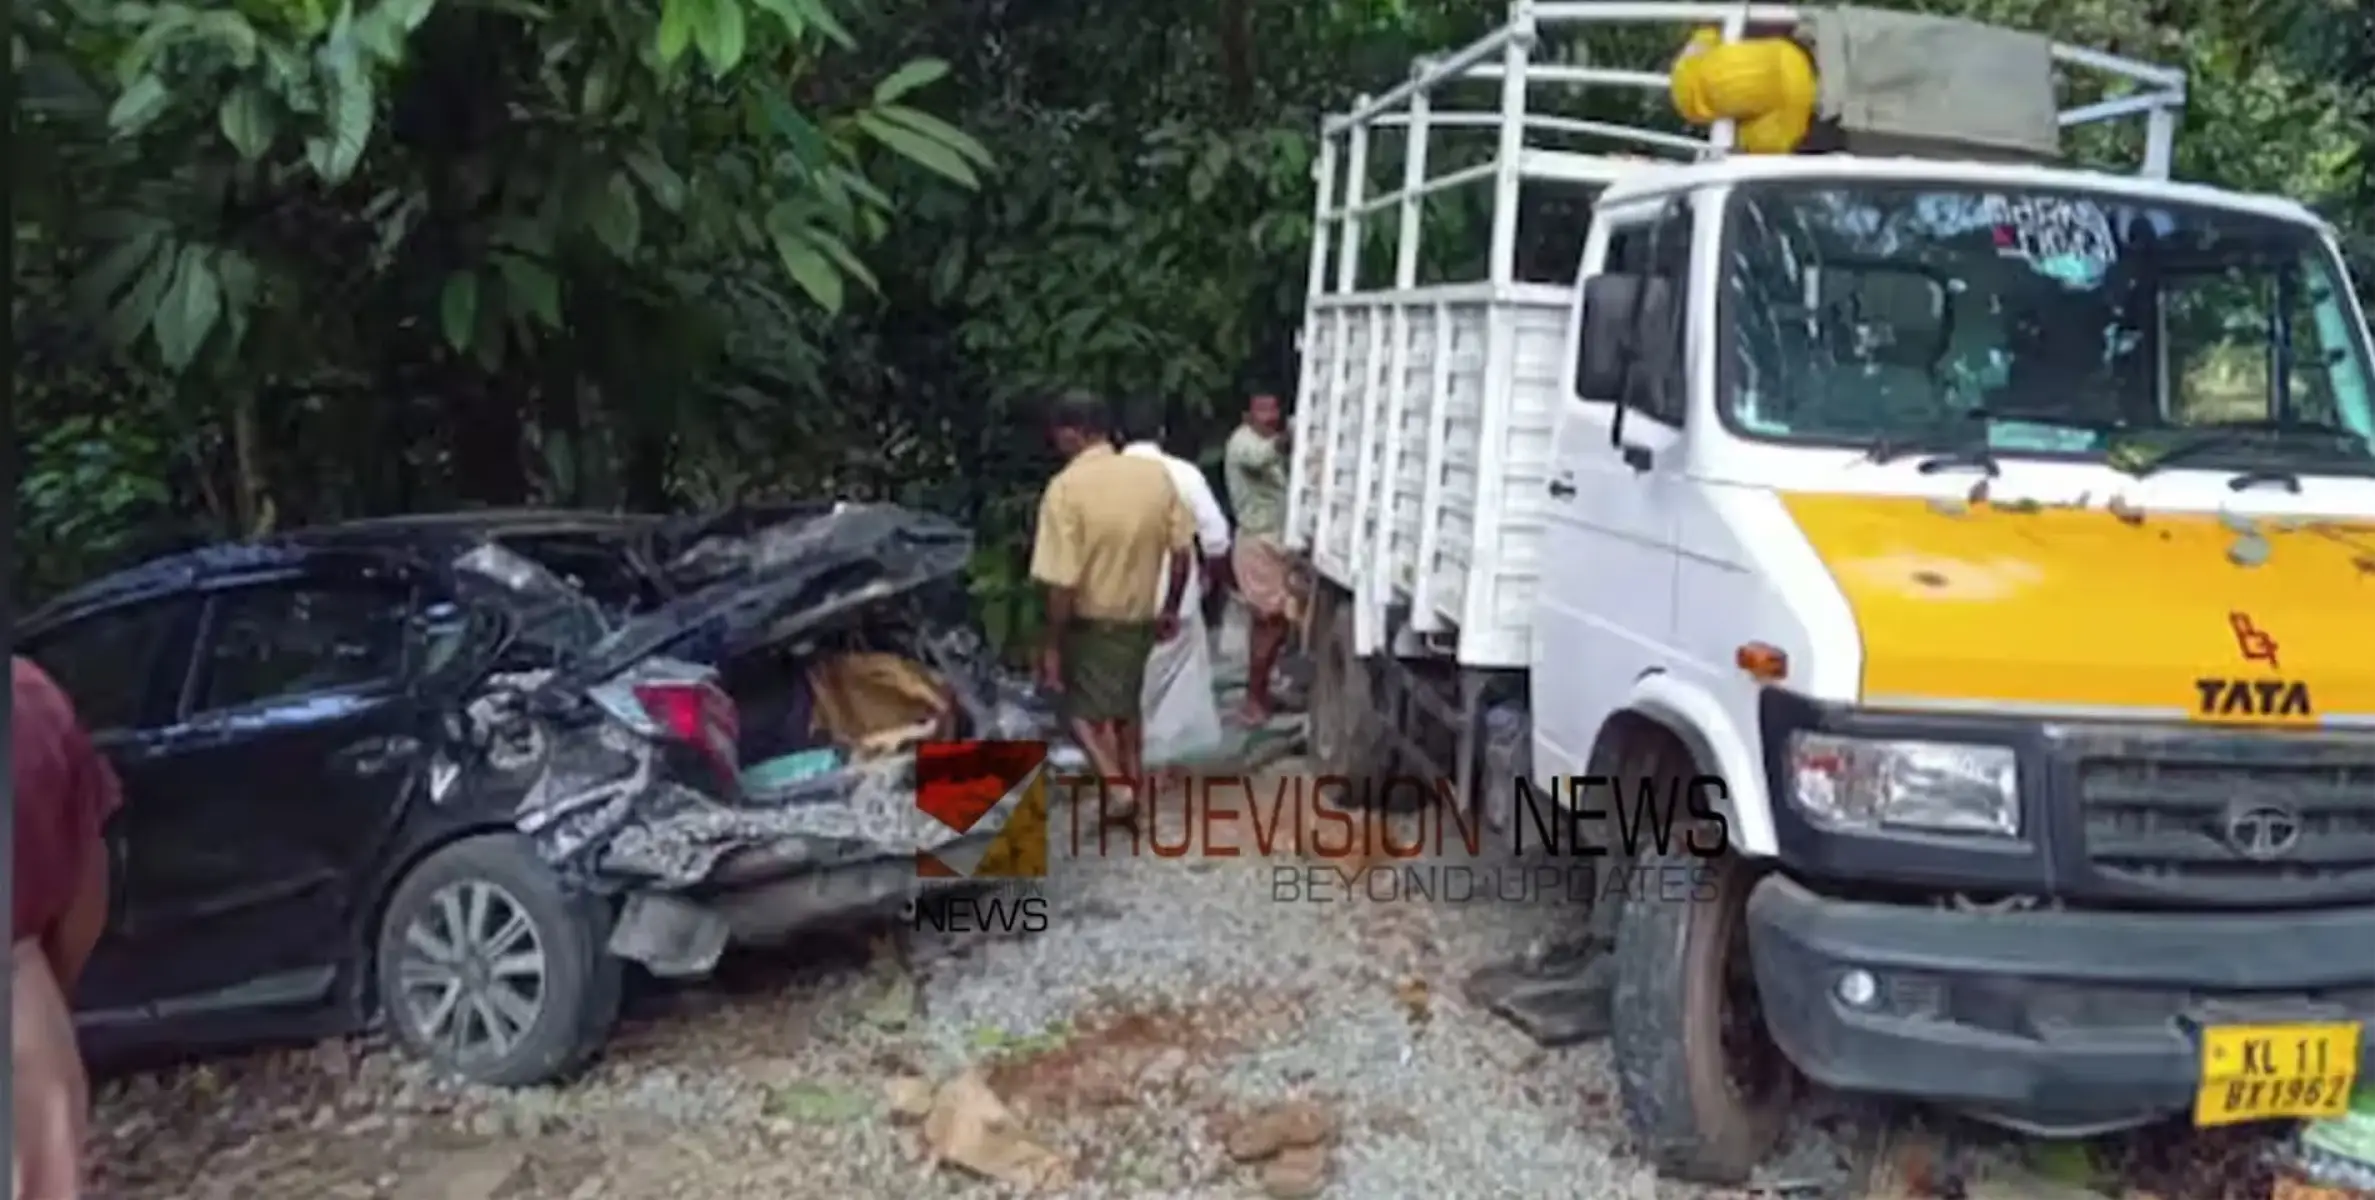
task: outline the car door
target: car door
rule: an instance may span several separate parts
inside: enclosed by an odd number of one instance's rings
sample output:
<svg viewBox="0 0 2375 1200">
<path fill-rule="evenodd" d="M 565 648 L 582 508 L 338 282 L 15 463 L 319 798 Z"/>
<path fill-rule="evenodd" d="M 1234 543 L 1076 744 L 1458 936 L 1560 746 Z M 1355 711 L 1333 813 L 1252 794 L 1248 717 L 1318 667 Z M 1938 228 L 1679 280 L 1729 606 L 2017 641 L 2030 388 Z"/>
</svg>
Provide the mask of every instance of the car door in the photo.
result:
<svg viewBox="0 0 2375 1200">
<path fill-rule="evenodd" d="M 224 586 L 210 593 L 179 718 L 163 739 L 172 795 L 138 816 L 133 839 L 132 939 L 144 946 L 152 963 L 184 986 L 172 1005 L 196 1013 L 308 1005 L 324 999 L 355 955 L 364 887 L 424 775 L 431 734 L 424 708 L 407 693 L 408 672 L 415 664 L 414 592 L 409 582 L 356 572 L 316 571 Z"/>
<path fill-rule="evenodd" d="M 134 602 L 88 613 L 34 635 L 22 649 L 73 699 L 79 720 L 118 775 L 122 805 L 104 830 L 111 865 L 109 914 L 105 929 L 80 979 L 74 999 L 78 1027 L 104 1029 L 143 1019 L 153 1003 L 179 990 L 179 982 L 155 968 L 131 932 L 130 894 L 139 887 L 130 846 L 136 820 L 169 802 L 175 791 L 165 747 L 190 660 L 192 634 L 203 604 L 196 597 L 183 595 Z"/>
<path fill-rule="evenodd" d="M 1620 437 L 1615 397 L 1578 395 L 1576 362 L 1569 361 L 1554 439 L 1530 678 L 1537 775 L 1547 778 L 1583 773 L 1598 729 L 1642 673 L 1668 665 L 1675 622 L 1678 571 L 1677 540 L 1686 387 L 1665 388 L 1664 410 L 1624 407 Z M 1598 270 L 1662 276 L 1680 296 L 1687 294 L 1693 227 L 1689 207 L 1659 199 L 1603 210 L 1587 243 L 1585 262 Z M 1580 303 L 1571 328 L 1570 347 L 1580 349 Z"/>
</svg>

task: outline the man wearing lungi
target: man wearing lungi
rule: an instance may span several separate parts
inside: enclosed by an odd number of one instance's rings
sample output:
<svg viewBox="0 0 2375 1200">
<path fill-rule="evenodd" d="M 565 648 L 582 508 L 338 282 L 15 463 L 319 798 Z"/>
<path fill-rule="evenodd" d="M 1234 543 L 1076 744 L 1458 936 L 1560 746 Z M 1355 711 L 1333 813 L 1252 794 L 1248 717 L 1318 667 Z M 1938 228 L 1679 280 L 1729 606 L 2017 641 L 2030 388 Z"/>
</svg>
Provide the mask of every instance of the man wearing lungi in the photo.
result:
<svg viewBox="0 0 2375 1200">
<path fill-rule="evenodd" d="M 1066 463 L 1044 490 L 1038 517 L 1030 574 L 1048 589 L 1046 638 L 1040 664 L 1041 684 L 1059 692 L 1075 735 L 1100 775 L 1135 789 L 1144 775 L 1142 701 L 1148 661 L 1157 643 L 1179 635 L 1180 610 L 1190 575 L 1195 531 L 1194 520 L 1161 461 L 1115 452 L 1109 407 L 1098 397 L 1073 392 L 1058 399 L 1049 418 L 1049 438 Z M 1104 815 L 1126 820 L 1137 811 L 1134 796 Z"/>
<path fill-rule="evenodd" d="M 1252 396 L 1241 425 L 1228 440 L 1224 456 L 1225 481 L 1238 524 L 1233 559 L 1236 587 L 1249 609 L 1248 668 L 1245 703 L 1239 720 L 1248 725 L 1260 725 L 1272 716 L 1271 681 L 1297 607 L 1292 568 L 1281 545 L 1288 478 L 1288 435 L 1278 399 L 1271 394 Z"/>
</svg>

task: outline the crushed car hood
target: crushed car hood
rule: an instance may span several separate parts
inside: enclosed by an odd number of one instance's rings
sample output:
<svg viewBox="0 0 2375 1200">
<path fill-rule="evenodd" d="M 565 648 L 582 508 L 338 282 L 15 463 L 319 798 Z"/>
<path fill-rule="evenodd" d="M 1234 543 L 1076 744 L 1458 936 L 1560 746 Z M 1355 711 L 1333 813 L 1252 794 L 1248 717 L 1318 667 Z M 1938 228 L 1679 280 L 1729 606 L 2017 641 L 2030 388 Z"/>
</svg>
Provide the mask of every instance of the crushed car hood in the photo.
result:
<svg viewBox="0 0 2375 1200">
<path fill-rule="evenodd" d="M 707 536 L 691 545 L 667 569 L 672 578 L 707 581 L 703 587 L 628 621 L 555 674 L 544 689 L 571 695 L 611 678 L 638 662 L 660 655 L 715 661 L 761 645 L 791 640 L 853 610 L 963 573 L 974 547 L 971 532 L 943 517 L 889 505 L 850 505 L 766 527 L 748 535 Z"/>
</svg>

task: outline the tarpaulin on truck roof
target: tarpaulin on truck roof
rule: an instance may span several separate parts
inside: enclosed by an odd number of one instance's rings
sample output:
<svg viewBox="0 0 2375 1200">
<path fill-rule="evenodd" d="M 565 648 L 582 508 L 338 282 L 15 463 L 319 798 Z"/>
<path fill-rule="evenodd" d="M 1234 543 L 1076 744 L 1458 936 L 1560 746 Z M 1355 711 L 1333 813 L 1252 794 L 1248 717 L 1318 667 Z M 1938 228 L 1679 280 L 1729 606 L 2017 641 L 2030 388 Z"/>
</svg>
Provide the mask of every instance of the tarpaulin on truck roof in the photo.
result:
<svg viewBox="0 0 2375 1200">
<path fill-rule="evenodd" d="M 1836 124 L 1846 138 L 1843 149 L 1860 154 L 1999 159 L 2053 160 L 2061 156 L 2060 125 L 2050 38 L 1952 17 L 1841 6 L 1806 10 L 1800 36 L 1812 47 L 1819 84 L 1818 118 Z"/>
</svg>

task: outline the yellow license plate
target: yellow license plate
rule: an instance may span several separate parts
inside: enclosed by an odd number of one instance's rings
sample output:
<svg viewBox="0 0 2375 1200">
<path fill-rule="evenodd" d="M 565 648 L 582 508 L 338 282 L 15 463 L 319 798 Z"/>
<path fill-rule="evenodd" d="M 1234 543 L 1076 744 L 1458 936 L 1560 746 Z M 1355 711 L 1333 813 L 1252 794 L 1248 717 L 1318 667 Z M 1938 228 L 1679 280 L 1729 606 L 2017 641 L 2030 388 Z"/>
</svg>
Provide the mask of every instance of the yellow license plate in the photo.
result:
<svg viewBox="0 0 2375 1200">
<path fill-rule="evenodd" d="M 2334 1117 L 2345 1113 L 2357 1071 L 2362 1030 L 2357 1023 L 2306 1023 L 2300 1024 L 2207 1026 L 2203 1031 L 2200 1081 L 2193 1123 L 2205 1127 L 2259 1120 Z"/>
</svg>

